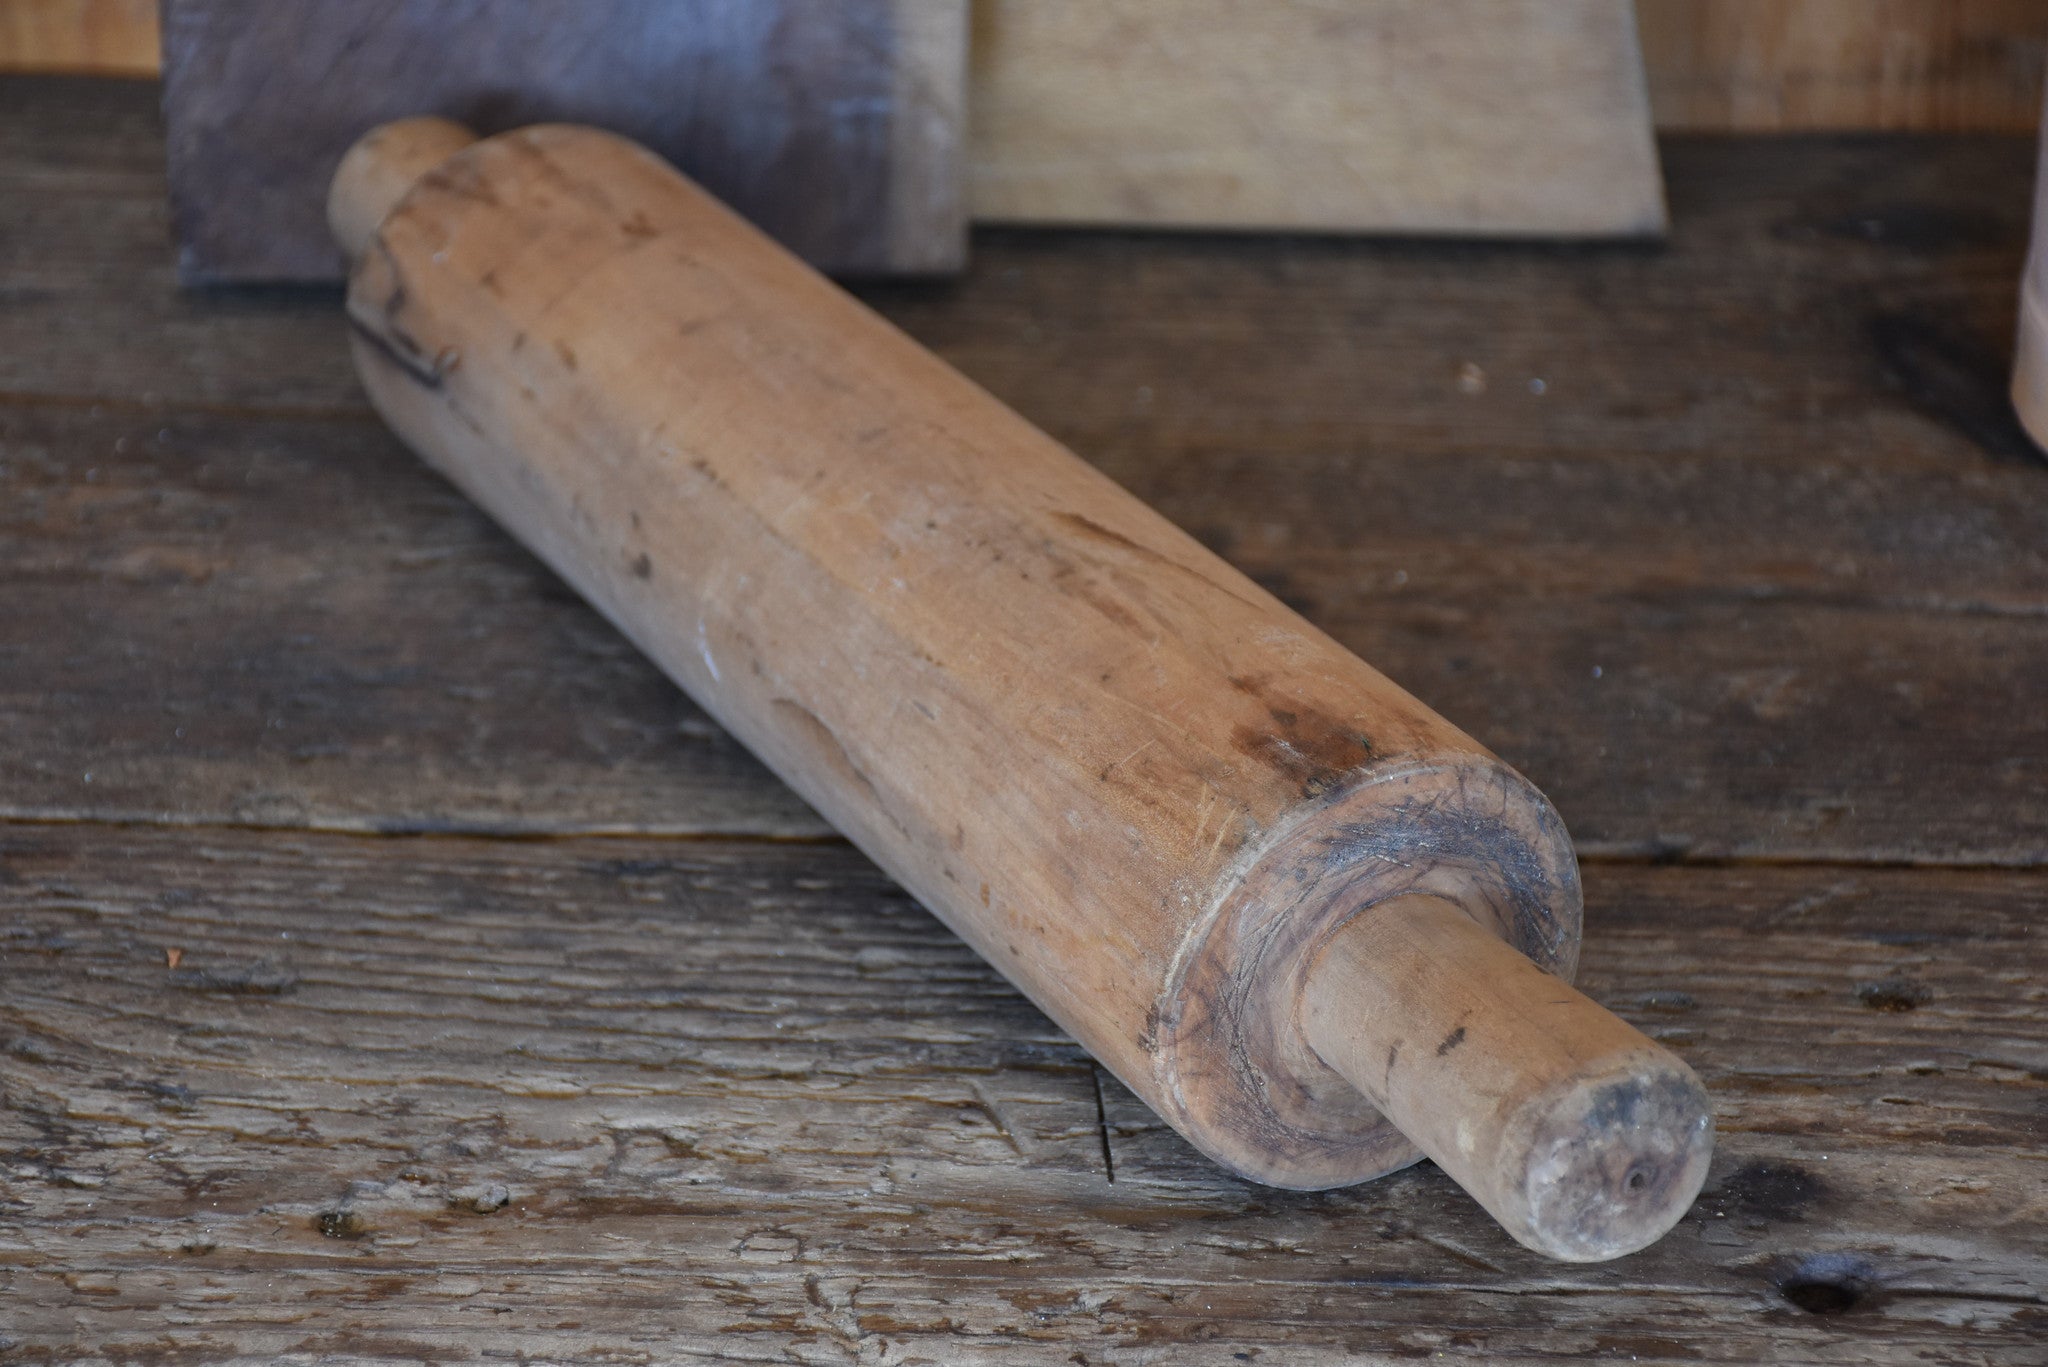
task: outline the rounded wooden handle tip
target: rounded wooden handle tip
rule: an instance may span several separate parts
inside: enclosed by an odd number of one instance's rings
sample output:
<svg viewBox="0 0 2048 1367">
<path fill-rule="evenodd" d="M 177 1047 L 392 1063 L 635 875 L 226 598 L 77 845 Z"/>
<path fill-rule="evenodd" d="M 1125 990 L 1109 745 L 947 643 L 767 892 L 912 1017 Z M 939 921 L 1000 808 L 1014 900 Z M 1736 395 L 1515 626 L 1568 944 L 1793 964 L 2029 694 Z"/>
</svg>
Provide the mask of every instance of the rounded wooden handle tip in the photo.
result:
<svg viewBox="0 0 2048 1367">
<path fill-rule="evenodd" d="M 1569 1261 L 1600 1261 L 1638 1250 L 1665 1234 L 1690 1206 L 1704 1181 L 1713 1140 L 1709 1103 L 1700 1082 L 1681 1060 L 1533 962 L 1453 904 L 1435 897 L 1408 896 L 1367 908 L 1335 934 L 1306 982 L 1300 1026 L 1311 1049 L 1380 1108 L 1412 1141 L 1481 1203 L 1518 1241 L 1550 1256 Z"/>
<path fill-rule="evenodd" d="M 390 212 L 421 178 L 451 156 L 478 140 L 475 131 L 446 118 L 421 116 L 386 123 L 370 130 L 352 145 L 339 164 L 329 187 L 327 217 L 330 230 L 350 265 L 360 258 Z"/>
</svg>

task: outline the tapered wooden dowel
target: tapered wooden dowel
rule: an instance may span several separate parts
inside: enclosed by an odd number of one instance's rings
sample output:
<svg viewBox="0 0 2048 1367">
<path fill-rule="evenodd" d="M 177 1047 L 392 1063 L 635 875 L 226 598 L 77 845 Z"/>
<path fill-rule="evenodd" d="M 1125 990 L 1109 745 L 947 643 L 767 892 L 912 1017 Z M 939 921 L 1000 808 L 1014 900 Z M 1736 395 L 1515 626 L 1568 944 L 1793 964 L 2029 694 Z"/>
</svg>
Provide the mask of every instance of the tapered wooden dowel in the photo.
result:
<svg viewBox="0 0 2048 1367">
<path fill-rule="evenodd" d="M 336 179 L 329 220 L 355 260 L 348 310 L 363 383 L 392 427 L 626 632 L 665 672 L 1203 1151 L 1248 1178 L 1303 1189 L 1365 1180 L 1431 1155 L 1530 1245 L 1566 1258 L 1610 1257 L 1675 1222 L 1698 1187 L 1709 1137 L 1703 1098 L 1680 1063 L 1570 990 L 1581 915 L 1576 863 L 1558 816 L 1525 779 L 1235 570 L 641 149 L 592 129 L 541 126 L 470 143 L 464 131 L 432 121 L 379 129 L 352 152 Z"/>
<path fill-rule="evenodd" d="M 1453 904 L 1434 897 L 1409 895 L 1369 908 L 1340 928 L 1309 972 L 1302 998 L 1302 1027 L 1310 1045 L 1525 1245 L 1564 1260 L 1597 1261 L 1640 1249 L 1662 1234 L 1698 1191 L 1711 1150 L 1711 1123 L 1703 1088 L 1677 1057 L 1531 961 Z"/>
</svg>

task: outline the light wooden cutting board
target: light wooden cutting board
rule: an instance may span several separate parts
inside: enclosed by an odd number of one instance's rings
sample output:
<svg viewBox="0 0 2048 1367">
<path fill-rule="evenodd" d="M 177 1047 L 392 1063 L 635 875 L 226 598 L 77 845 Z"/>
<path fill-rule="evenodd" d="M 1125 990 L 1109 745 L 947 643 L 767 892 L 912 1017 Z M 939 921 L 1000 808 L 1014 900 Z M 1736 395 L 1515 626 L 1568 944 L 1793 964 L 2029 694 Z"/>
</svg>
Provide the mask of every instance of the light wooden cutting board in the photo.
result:
<svg viewBox="0 0 2048 1367">
<path fill-rule="evenodd" d="M 1011 222 L 1502 235 L 1635 235 L 1661 232 L 1666 218 L 1632 3 L 1627 0 L 976 0 L 971 51 L 969 197 L 975 219 Z"/>
</svg>

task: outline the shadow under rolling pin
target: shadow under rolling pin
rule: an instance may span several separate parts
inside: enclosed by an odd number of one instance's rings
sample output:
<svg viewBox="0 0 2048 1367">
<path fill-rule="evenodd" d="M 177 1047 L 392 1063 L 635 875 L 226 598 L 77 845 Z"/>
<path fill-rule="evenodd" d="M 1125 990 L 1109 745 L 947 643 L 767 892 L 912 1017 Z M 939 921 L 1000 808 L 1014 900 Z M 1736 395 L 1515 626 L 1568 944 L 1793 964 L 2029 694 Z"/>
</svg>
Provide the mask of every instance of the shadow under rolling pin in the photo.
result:
<svg viewBox="0 0 2048 1367">
<path fill-rule="evenodd" d="M 1675 1224 L 1702 1186 L 1713 1138 L 1707 1098 L 1684 1063 L 1570 987 L 1581 926 L 1576 860 L 1555 811 L 1522 777 L 1197 543 L 641 149 L 593 129 L 543 125 L 480 141 L 445 120 L 411 120 L 372 131 L 347 155 L 333 183 L 329 219 L 354 265 L 348 306 L 358 367 L 375 404 L 406 441 L 552 566 L 735 735 L 1205 1153 L 1248 1179 L 1295 1188 L 1341 1186 L 1432 1157 L 1523 1244 L 1563 1260 L 1603 1260 L 1643 1247 Z"/>
</svg>

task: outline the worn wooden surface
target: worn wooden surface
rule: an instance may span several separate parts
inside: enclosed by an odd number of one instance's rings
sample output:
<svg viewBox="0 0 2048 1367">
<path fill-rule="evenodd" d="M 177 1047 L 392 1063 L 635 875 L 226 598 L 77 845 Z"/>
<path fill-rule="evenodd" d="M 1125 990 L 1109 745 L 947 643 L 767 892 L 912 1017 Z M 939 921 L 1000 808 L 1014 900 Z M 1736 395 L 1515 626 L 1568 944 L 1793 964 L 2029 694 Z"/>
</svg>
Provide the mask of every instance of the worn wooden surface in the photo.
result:
<svg viewBox="0 0 2048 1367">
<path fill-rule="evenodd" d="M 131 76 L 153 76 L 160 66 L 158 0 L 0 0 L 0 70 L 84 73 Z"/>
<path fill-rule="evenodd" d="M 1652 114 L 1662 129 L 1700 131 L 1851 129 L 2029 131 L 2038 122 L 2044 55 L 2048 55 L 2048 9 L 2034 0 L 1635 0 Z M 157 0 L 0 0 L 0 70 L 153 74 L 158 66 Z"/>
<path fill-rule="evenodd" d="M 2044 55 L 2048 55 L 2048 8 L 2034 0 L 1636 0 L 1653 105 L 1660 128 L 1765 132 L 1793 129 L 2030 130 L 2040 117 Z"/>
<path fill-rule="evenodd" d="M 183 276 L 194 282 L 340 279 L 343 270 L 324 215 L 328 184 L 344 150 L 373 126 L 406 116 L 443 114 L 487 134 L 539 122 L 590 122 L 630 136 L 675 163 L 799 254 L 826 270 L 852 274 L 955 271 L 964 259 L 966 222 L 963 176 L 967 15 L 965 0 L 528 0 L 516 6 L 479 6 L 472 0 L 380 0 L 373 4 L 282 3 L 278 0 L 165 0 L 164 105 L 174 226 Z"/>
<path fill-rule="evenodd" d="M 975 8 L 970 101 L 972 211 L 977 221 L 1530 235 L 1645 235 L 1662 230 L 1664 210 L 1634 12 L 1629 0 L 1275 0 L 1252 6 L 1225 0 L 985 0 Z"/>
<path fill-rule="evenodd" d="M 870 291 L 890 315 L 1497 749 L 1553 795 L 1588 855 L 1584 985 L 1702 1073 L 1722 1135 L 1706 1199 L 1663 1244 L 1611 1266 L 1563 1269 L 1522 1252 L 1428 1167 L 1337 1194 L 1281 1195 L 1221 1177 L 844 845 L 370 419 L 349 375 L 334 293 L 176 293 L 165 254 L 161 155 L 147 86 L 0 82 L 0 1131 L 0 1361 L 474 1360 L 1128 1363 L 1433 1359 L 2022 1364 L 2048 1359 L 2048 965 L 2038 915 L 2048 888 L 2048 751 L 2037 701 L 2048 673 L 2048 474 L 2000 406 L 2031 159 L 2024 140 L 1667 143 L 1677 230 L 1669 248 L 1551 249 L 992 232 L 963 283 Z"/>
</svg>

